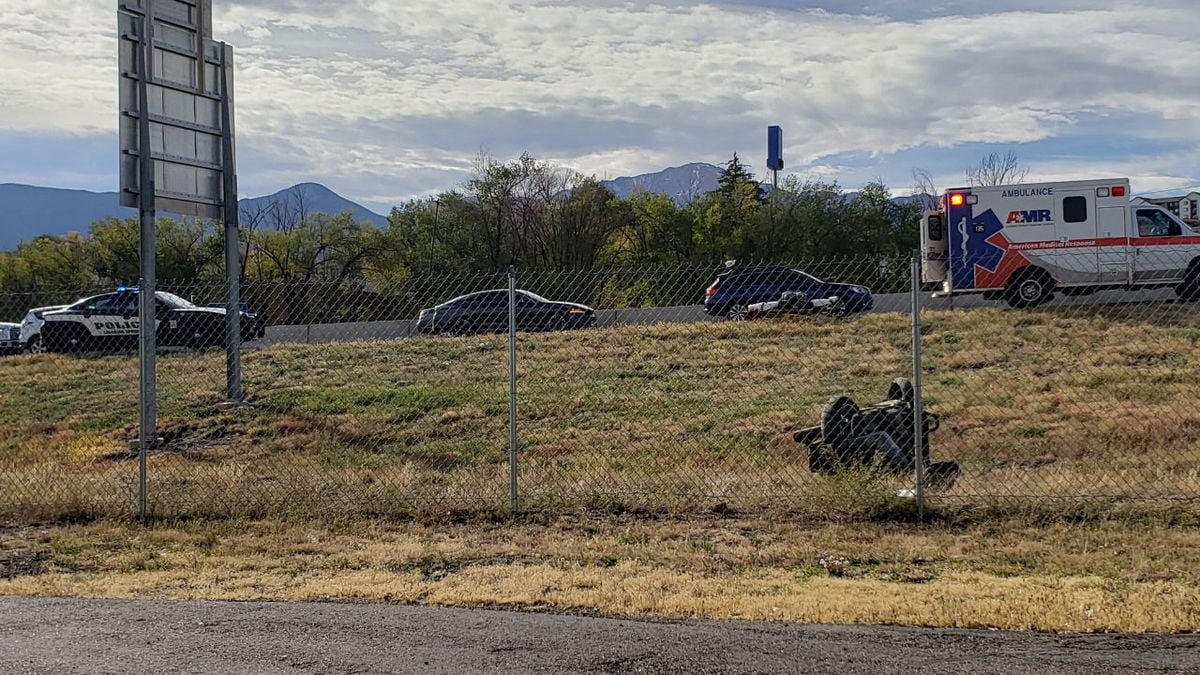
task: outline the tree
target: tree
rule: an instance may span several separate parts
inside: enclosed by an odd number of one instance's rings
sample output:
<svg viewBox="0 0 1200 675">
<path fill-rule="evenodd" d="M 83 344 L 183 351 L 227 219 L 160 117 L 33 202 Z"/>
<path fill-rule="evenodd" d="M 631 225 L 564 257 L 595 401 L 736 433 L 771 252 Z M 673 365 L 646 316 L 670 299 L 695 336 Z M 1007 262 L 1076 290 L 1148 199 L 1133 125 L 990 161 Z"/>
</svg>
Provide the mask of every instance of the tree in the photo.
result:
<svg viewBox="0 0 1200 675">
<path fill-rule="evenodd" d="M 1002 155 L 994 151 L 984 156 L 977 165 L 971 167 L 966 170 L 966 179 L 971 186 L 988 186 L 1003 185 L 1019 183 L 1025 179 L 1029 172 L 1029 167 L 1020 163 L 1014 152 L 1009 151 Z"/>
<path fill-rule="evenodd" d="M 191 283 L 223 279 L 223 238 L 213 222 L 162 218 L 156 222 L 157 253 L 156 262 L 157 278 L 164 283 Z M 99 278 L 112 283 L 135 283 L 141 275 L 140 258 L 140 229 L 137 219 L 108 218 L 92 224 L 87 245 L 93 269 Z"/>
<path fill-rule="evenodd" d="M 681 209 L 668 194 L 652 193 L 637 188 L 625 202 L 631 212 L 614 238 L 611 247 L 612 254 L 619 259 L 627 259 L 641 263 L 670 265 L 690 261 L 695 253 L 694 213 L 686 209 Z"/>
<path fill-rule="evenodd" d="M 719 189 L 696 203 L 702 210 L 701 226 L 698 230 L 698 245 L 702 252 L 713 258 L 731 257 L 738 258 L 762 254 L 755 233 L 758 223 L 761 205 L 765 203 L 766 193 L 750 171 L 743 165 L 736 154 L 725 166 L 718 181 Z"/>
<path fill-rule="evenodd" d="M 920 204 L 924 210 L 932 210 L 937 208 L 938 198 L 940 191 L 932 176 L 927 170 L 920 168 L 912 168 L 912 174 L 913 182 L 912 191 L 912 195 Z"/>
</svg>

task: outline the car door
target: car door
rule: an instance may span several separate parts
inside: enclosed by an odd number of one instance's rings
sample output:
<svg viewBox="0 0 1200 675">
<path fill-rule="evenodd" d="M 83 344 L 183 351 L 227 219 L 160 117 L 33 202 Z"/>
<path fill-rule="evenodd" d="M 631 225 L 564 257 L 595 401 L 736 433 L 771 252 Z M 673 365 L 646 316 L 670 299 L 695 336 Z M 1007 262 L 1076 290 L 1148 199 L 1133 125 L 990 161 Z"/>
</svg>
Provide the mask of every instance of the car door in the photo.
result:
<svg viewBox="0 0 1200 675">
<path fill-rule="evenodd" d="M 1097 209 L 1099 225 L 1098 240 L 1098 265 L 1100 282 L 1107 284 L 1127 284 L 1132 280 L 1131 252 L 1129 241 L 1130 234 L 1128 221 L 1129 209 L 1127 205 L 1103 206 Z"/>
<path fill-rule="evenodd" d="M 565 310 L 561 306 L 545 302 L 522 292 L 518 292 L 515 297 L 517 324 L 517 330 L 546 330 L 554 328 L 559 324 Z"/>
<path fill-rule="evenodd" d="M 99 348 L 124 348 L 136 342 L 139 324 L 136 314 L 136 295 L 123 293 L 116 293 L 96 298 L 82 309 L 84 322 L 95 343 L 90 347 Z"/>
<path fill-rule="evenodd" d="M 472 332 L 494 332 L 500 330 L 507 330 L 508 318 L 508 296 L 506 291 L 488 291 L 469 298 L 469 313 L 470 319 L 469 323 Z"/>
<path fill-rule="evenodd" d="M 775 268 L 769 268 L 749 271 L 739 279 L 739 289 L 737 303 L 746 305 L 779 299 L 784 281 L 783 271 Z"/>
<path fill-rule="evenodd" d="M 1189 256 L 1180 248 L 1193 248 L 1187 243 L 1179 240 L 1183 233 L 1179 222 L 1170 217 L 1165 211 L 1155 208 L 1137 208 L 1135 212 L 1134 223 L 1136 238 L 1132 240 L 1134 257 L 1133 274 L 1135 283 L 1149 283 L 1182 279 L 1190 261 Z"/>
<path fill-rule="evenodd" d="M 1065 191 L 1054 195 L 1058 212 L 1054 225 L 1054 232 L 1057 239 L 1056 246 L 1036 253 L 1044 260 L 1057 270 L 1055 276 L 1061 284 L 1093 284 L 1098 282 L 1100 269 L 1098 244 L 1099 230 L 1099 217 L 1094 202 L 1096 198 L 1094 190 L 1081 191 Z"/>
</svg>

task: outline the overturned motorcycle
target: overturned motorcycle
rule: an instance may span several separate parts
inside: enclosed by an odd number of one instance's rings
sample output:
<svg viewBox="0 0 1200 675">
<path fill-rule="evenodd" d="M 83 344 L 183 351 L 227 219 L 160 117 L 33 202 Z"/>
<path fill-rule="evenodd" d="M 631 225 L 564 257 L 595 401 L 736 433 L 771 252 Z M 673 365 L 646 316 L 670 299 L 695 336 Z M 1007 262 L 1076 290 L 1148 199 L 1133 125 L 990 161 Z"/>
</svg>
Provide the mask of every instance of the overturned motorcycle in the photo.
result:
<svg viewBox="0 0 1200 675">
<path fill-rule="evenodd" d="M 828 297 L 811 297 L 805 292 L 783 292 L 778 300 L 763 302 L 752 304 L 747 307 L 746 319 L 752 319 L 788 315 L 808 315 L 817 314 L 829 316 L 843 317 L 849 314 L 847 307 L 838 295 L 832 295 Z"/>
<path fill-rule="evenodd" d="M 808 448 L 810 470 L 816 473 L 831 474 L 862 467 L 874 467 L 889 474 L 901 475 L 915 473 L 915 450 L 914 387 L 908 379 L 898 378 L 890 384 L 886 400 L 861 408 L 848 396 L 830 398 L 824 408 L 820 424 L 793 432 L 793 439 Z M 921 452 L 927 486 L 934 489 L 947 489 L 953 485 L 960 472 L 958 463 L 953 461 L 930 462 L 930 435 L 940 427 L 940 416 L 922 410 Z"/>
</svg>

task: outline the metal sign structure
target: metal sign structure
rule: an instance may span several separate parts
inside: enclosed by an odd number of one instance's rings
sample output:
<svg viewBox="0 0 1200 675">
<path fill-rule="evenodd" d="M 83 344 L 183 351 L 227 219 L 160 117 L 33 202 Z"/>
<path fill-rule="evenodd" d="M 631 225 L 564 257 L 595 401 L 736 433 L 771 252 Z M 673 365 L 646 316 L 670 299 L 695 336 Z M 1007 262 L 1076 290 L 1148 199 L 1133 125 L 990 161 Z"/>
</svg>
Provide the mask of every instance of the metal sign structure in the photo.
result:
<svg viewBox="0 0 1200 675">
<path fill-rule="evenodd" d="M 139 331 L 139 513 L 146 517 L 146 460 L 157 439 L 156 379 L 156 213 L 160 209 L 174 214 L 224 221 L 228 286 L 226 311 L 227 395 L 230 402 L 242 401 L 240 358 L 240 271 L 233 110 L 232 47 L 212 40 L 211 0 L 118 0 L 121 205 L 139 208 L 141 248 Z"/>
<path fill-rule="evenodd" d="M 148 120 L 150 131 L 150 147 L 157 210 L 209 219 L 225 219 L 225 174 L 235 171 L 226 161 L 226 146 L 233 143 L 232 114 L 227 122 L 222 108 L 232 108 L 232 47 L 211 40 L 211 0 L 119 0 L 121 143 L 121 204 L 138 208 L 142 191 L 142 146 L 139 127 Z M 143 88 L 147 115 L 141 114 Z M 148 63 L 148 77 L 143 76 L 142 62 Z"/>
<path fill-rule="evenodd" d="M 780 171 L 784 169 L 783 150 L 783 138 L 782 127 L 773 125 L 768 127 L 768 150 L 767 169 L 774 171 Z"/>
</svg>

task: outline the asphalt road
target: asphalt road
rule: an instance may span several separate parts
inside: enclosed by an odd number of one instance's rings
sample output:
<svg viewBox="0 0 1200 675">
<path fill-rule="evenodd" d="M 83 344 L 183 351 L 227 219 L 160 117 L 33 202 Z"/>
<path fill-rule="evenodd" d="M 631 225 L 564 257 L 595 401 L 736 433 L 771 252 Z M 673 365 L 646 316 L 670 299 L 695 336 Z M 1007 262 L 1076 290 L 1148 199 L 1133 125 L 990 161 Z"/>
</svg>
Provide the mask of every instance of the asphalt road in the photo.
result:
<svg viewBox="0 0 1200 675">
<path fill-rule="evenodd" d="M 0 671 L 9 673 L 476 673 L 817 673 L 933 675 L 975 673 L 1018 675 L 1029 673 L 1200 673 L 1200 636 L 1048 635 L 979 631 L 698 622 L 648 622 L 563 615 L 379 605 L 223 603 L 2 598 L 0 602 Z"/>
<path fill-rule="evenodd" d="M 407 337 L 416 334 L 416 323 L 413 319 L 392 321 L 268 327 L 264 338 L 247 346 L 254 348 L 286 343 L 319 344 L 365 340 L 383 340 Z M 705 313 L 701 305 L 667 307 L 597 310 L 597 324 L 601 327 L 624 325 L 651 325 L 661 323 L 687 323 L 719 321 Z M 1068 297 L 1058 294 L 1044 306 L 1049 307 L 1103 305 L 1120 303 L 1177 302 L 1177 297 L 1172 289 L 1159 289 L 1136 291 L 1115 290 L 1098 292 L 1088 296 Z M 931 298 L 927 293 L 923 299 L 925 309 L 944 310 L 968 310 L 983 307 L 1007 307 L 1002 301 L 985 300 L 979 295 L 965 295 L 948 298 Z M 877 294 L 873 313 L 911 313 L 912 299 L 910 294 Z"/>
</svg>

